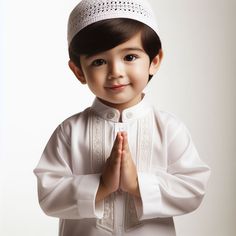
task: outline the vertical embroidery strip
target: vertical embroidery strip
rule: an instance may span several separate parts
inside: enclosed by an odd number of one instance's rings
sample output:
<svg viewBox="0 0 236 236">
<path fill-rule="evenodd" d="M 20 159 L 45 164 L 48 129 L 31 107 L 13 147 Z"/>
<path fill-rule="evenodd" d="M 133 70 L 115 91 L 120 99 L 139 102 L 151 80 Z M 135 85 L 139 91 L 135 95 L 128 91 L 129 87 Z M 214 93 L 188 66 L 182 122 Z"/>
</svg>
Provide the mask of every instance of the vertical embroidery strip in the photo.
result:
<svg viewBox="0 0 236 236">
<path fill-rule="evenodd" d="M 138 129 L 137 150 L 137 165 L 138 171 L 142 172 L 143 171 L 149 171 L 151 163 L 152 155 L 153 135 L 153 118 L 151 114 L 148 116 L 147 116 L 141 120 L 138 121 Z"/>
<path fill-rule="evenodd" d="M 136 166 L 138 171 L 145 171 L 145 172 L 149 171 L 151 163 L 152 157 L 153 134 L 153 118 L 151 114 L 150 115 L 145 117 L 142 119 L 138 121 L 137 143 L 136 148 L 137 146 L 136 154 L 137 152 L 136 161 Z M 140 225 L 141 223 L 138 219 L 137 214 L 132 196 L 128 195 L 126 199 L 125 226 L 125 228 L 127 231 L 132 229 Z"/>
<path fill-rule="evenodd" d="M 112 194 L 112 195 L 105 199 L 104 202 L 104 215 L 102 219 L 97 220 L 97 224 L 96 222 L 97 227 L 110 232 L 113 232 L 114 230 L 115 225 L 114 224 L 114 194 Z"/>
<path fill-rule="evenodd" d="M 103 136 L 104 138 L 104 131 L 105 125 L 104 120 L 92 113 L 94 112 L 90 111 L 91 112 L 89 121 L 90 143 L 90 152 L 91 168 L 94 173 L 100 173 L 102 169 L 103 165 L 105 161 L 105 154 L 104 145 L 105 147 L 104 141 L 105 143 Z"/>
<path fill-rule="evenodd" d="M 90 151 L 91 169 L 93 173 L 101 173 L 103 166 L 105 162 L 105 142 L 104 138 L 105 136 L 105 120 L 101 118 L 95 114 L 91 111 L 90 112 L 89 126 L 90 142 Z M 115 231 L 114 230 L 114 197 L 112 194 L 111 196 L 105 199 L 104 202 L 104 215 L 102 219 L 98 219 L 96 223 L 96 227 L 111 232 Z"/>
<path fill-rule="evenodd" d="M 135 205 L 133 198 L 133 197 L 128 194 L 126 196 L 126 201 L 125 210 L 126 208 L 125 217 L 125 230 L 127 231 L 131 230 L 136 227 L 140 225 L 141 225 L 141 223 L 138 219 L 136 210 Z"/>
</svg>

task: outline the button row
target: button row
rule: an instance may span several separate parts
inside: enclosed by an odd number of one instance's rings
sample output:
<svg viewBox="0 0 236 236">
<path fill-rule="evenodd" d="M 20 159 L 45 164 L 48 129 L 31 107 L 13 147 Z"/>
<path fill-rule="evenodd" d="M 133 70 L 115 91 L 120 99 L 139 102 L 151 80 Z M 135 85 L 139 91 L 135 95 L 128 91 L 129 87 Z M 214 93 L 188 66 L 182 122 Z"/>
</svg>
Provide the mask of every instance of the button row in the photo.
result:
<svg viewBox="0 0 236 236">
<path fill-rule="evenodd" d="M 106 118 L 109 119 L 113 119 L 116 115 L 114 112 L 110 112 L 106 114 Z M 129 119 L 133 118 L 133 113 L 129 112 L 128 111 L 125 115 L 126 120 L 127 119 Z"/>
</svg>

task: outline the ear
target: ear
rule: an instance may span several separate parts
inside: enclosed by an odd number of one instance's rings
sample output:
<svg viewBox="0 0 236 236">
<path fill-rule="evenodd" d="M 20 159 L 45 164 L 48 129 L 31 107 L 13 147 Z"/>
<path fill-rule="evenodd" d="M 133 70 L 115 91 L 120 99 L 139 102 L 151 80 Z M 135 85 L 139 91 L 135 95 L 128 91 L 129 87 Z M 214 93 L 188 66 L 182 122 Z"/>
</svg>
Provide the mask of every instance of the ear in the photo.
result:
<svg viewBox="0 0 236 236">
<path fill-rule="evenodd" d="M 161 48 L 159 52 L 155 57 L 154 57 L 149 68 L 149 73 L 150 75 L 154 75 L 157 71 L 161 63 L 163 56 L 163 52 Z"/>
<path fill-rule="evenodd" d="M 87 83 L 83 73 L 82 69 L 76 66 L 74 62 L 71 60 L 69 60 L 68 64 L 70 68 L 76 77 L 82 84 L 86 84 Z"/>
</svg>

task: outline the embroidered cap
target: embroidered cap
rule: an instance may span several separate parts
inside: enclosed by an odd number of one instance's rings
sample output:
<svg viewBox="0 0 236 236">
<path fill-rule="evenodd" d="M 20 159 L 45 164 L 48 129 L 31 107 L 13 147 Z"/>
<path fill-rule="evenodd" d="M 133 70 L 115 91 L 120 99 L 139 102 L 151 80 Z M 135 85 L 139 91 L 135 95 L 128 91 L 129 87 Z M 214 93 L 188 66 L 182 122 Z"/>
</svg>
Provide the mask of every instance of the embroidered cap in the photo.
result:
<svg viewBox="0 0 236 236">
<path fill-rule="evenodd" d="M 93 23 L 103 20 L 107 19 L 120 18 L 126 18 L 136 20 L 145 24 L 150 27 L 158 34 L 156 21 L 154 13 L 152 9 L 147 0 L 82 0 L 72 11 L 69 17 L 68 26 L 68 33 L 67 37 L 68 43 L 69 46 L 74 36 L 80 31 L 87 26 Z"/>
</svg>

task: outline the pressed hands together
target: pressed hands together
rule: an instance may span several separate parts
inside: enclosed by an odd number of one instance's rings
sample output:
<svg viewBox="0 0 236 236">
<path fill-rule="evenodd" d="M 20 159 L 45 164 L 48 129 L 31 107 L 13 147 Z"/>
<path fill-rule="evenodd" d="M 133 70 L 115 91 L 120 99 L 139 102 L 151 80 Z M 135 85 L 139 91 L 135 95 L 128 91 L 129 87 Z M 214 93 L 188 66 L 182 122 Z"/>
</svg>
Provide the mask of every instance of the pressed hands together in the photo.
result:
<svg viewBox="0 0 236 236">
<path fill-rule="evenodd" d="M 96 198 L 96 202 L 100 201 L 112 193 L 118 191 L 116 190 L 121 190 L 129 193 L 136 196 L 140 196 L 137 173 L 136 167 L 132 159 L 130 151 L 126 132 L 118 132 L 110 155 L 106 162 L 101 176 L 100 183 L 97 193 Z"/>
</svg>

